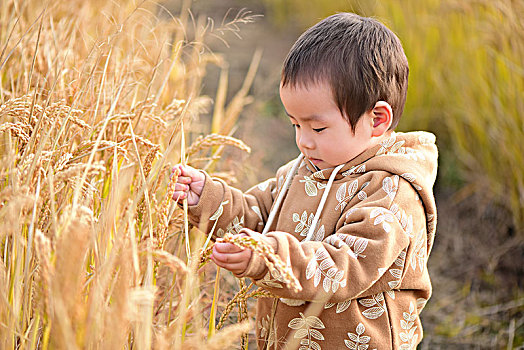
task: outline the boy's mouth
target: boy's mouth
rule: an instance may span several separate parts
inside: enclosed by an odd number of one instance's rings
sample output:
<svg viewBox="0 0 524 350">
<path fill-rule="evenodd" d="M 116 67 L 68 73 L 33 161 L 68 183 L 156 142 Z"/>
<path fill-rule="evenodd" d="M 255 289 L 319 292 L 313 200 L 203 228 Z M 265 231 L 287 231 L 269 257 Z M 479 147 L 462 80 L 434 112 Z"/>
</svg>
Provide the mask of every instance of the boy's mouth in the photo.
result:
<svg viewBox="0 0 524 350">
<path fill-rule="evenodd" d="M 312 164 L 313 163 L 315 165 L 317 165 L 321 163 L 323 161 L 320 159 L 314 158 L 308 157 L 308 158 Z"/>
</svg>

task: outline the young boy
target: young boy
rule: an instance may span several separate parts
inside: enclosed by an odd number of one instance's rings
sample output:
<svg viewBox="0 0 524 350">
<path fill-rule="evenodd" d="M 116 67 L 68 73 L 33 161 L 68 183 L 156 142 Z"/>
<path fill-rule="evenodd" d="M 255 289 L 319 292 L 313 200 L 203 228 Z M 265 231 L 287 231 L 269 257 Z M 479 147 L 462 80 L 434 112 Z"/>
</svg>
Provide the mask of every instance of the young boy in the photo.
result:
<svg viewBox="0 0 524 350">
<path fill-rule="evenodd" d="M 422 340 L 422 329 L 419 314 L 432 292 L 426 263 L 432 246 L 436 223 L 436 211 L 432 188 L 436 177 L 437 153 L 434 135 L 425 132 L 397 133 L 393 131 L 402 114 L 407 92 L 408 64 L 399 39 L 387 28 L 375 20 L 348 13 L 341 13 L 326 18 L 306 31 L 293 46 L 284 63 L 279 95 L 296 133 L 296 142 L 302 156 L 277 170 L 276 176 L 243 193 L 204 173 L 188 166 L 177 166 L 181 171 L 174 197 L 188 198 L 191 221 L 208 232 L 215 228 L 214 237 L 220 237 L 226 231 L 249 236 L 270 244 L 278 255 L 291 267 L 302 288 L 298 293 L 287 287 L 280 277 L 270 274 L 261 257 L 227 243 L 215 243 L 212 259 L 217 265 L 229 270 L 239 277 L 247 277 L 280 298 L 261 298 L 257 304 L 257 335 L 259 348 L 322 349 L 413 349 Z"/>
</svg>

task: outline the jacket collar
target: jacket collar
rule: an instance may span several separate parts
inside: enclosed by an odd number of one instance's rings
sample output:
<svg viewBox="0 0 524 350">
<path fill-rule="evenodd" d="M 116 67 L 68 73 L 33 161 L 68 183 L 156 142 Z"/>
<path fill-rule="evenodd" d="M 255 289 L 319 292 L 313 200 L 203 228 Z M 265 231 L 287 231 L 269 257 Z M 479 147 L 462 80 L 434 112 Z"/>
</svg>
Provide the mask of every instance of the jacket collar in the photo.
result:
<svg viewBox="0 0 524 350">
<path fill-rule="evenodd" d="M 375 156 L 381 147 L 381 145 L 377 145 L 366 150 L 359 155 L 348 162 L 344 165 L 340 171 L 336 174 L 335 181 L 339 180 L 349 175 L 362 173 L 366 171 L 366 167 L 364 163 L 368 160 Z M 304 160 L 305 165 L 303 168 L 306 172 L 305 176 L 307 176 L 314 180 L 322 183 L 327 182 L 329 178 L 335 167 L 320 170 L 306 158 Z"/>
</svg>

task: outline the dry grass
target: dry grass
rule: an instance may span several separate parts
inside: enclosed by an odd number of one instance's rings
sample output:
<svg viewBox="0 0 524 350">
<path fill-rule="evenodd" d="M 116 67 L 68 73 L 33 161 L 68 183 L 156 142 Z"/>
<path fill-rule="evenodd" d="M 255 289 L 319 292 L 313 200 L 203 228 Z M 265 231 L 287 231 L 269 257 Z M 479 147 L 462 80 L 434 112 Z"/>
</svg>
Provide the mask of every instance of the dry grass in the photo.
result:
<svg viewBox="0 0 524 350">
<path fill-rule="evenodd" d="M 409 129 L 420 128 L 430 129 L 436 133 L 440 143 L 443 163 L 441 174 L 449 182 L 459 174 L 463 180 L 463 187 L 456 197 L 462 199 L 480 193 L 484 203 L 492 201 L 502 204 L 513 213 L 513 225 L 524 238 L 524 161 L 521 155 L 524 151 L 524 126 L 523 121 L 524 105 L 521 100 L 524 93 L 524 25 L 517 14 L 524 11 L 523 1 L 499 0 L 495 1 L 479 0 L 458 1 L 448 0 L 439 2 L 428 2 L 423 5 L 416 1 L 408 1 L 401 7 L 393 2 L 385 1 L 372 11 L 385 20 L 402 38 L 410 64 L 410 88 L 402 127 Z M 408 22 L 406 18 L 418 18 Z"/>
<path fill-rule="evenodd" d="M 208 112 L 211 98 L 199 95 L 207 64 L 224 64 L 222 57 L 206 50 L 208 36 L 221 36 L 254 18 L 249 12 L 242 12 L 224 27 L 214 28 L 202 18 L 191 19 L 188 12 L 189 1 L 184 1 L 179 16 L 175 16 L 153 1 L 87 1 L 50 2 L 8 0 L 0 3 L 0 220 L 4 229 L 0 232 L 0 349 L 20 349 L 135 348 L 139 349 L 224 348 L 234 347 L 250 326 L 249 321 L 230 326 L 216 333 L 207 330 L 214 277 L 198 269 L 181 247 L 188 244 L 197 252 L 205 237 L 193 228 L 190 241 L 184 238 L 183 211 L 170 205 L 174 181 L 170 173 L 171 165 L 181 161 L 193 162 L 198 157 L 208 157 L 210 165 L 220 158 L 222 146 L 230 145 L 248 150 L 245 144 L 225 133 L 200 138 L 187 152 L 181 144 L 183 123 L 189 138 L 192 125 Z M 246 84 L 227 107 L 221 102 L 224 127 L 234 124 L 243 106 L 250 101 L 247 93 L 256 67 L 255 63 L 247 74 Z M 240 319 L 248 319 L 243 308 Z"/>
</svg>

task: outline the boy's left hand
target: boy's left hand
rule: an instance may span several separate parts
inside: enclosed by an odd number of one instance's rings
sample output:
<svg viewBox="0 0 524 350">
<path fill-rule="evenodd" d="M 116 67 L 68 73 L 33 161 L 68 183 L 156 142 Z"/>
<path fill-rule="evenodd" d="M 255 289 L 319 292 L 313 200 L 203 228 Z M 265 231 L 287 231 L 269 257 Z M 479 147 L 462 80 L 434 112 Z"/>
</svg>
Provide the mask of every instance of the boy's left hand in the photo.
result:
<svg viewBox="0 0 524 350">
<path fill-rule="evenodd" d="M 218 266 L 226 269 L 238 275 L 242 274 L 247 268 L 251 258 L 252 252 L 250 249 L 237 247 L 236 245 L 229 243 L 222 243 L 218 242 L 214 244 L 213 251 L 211 256 L 211 260 Z"/>
</svg>

